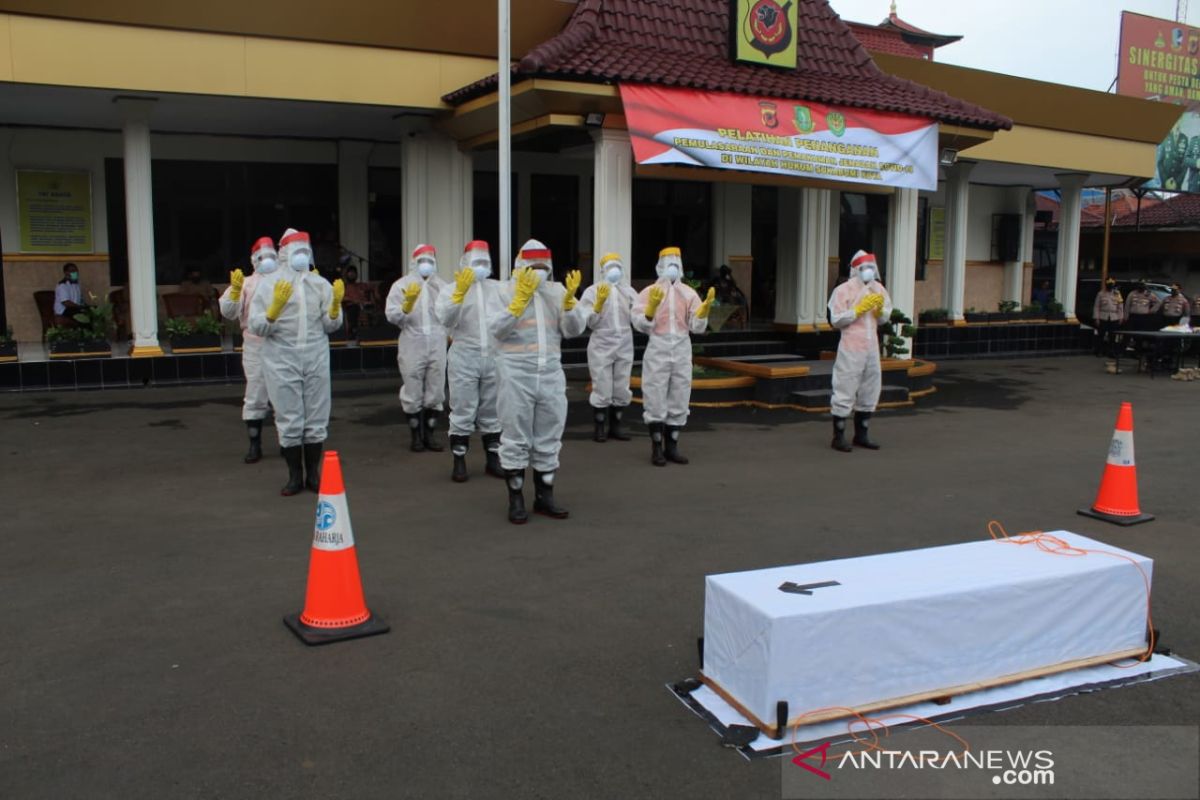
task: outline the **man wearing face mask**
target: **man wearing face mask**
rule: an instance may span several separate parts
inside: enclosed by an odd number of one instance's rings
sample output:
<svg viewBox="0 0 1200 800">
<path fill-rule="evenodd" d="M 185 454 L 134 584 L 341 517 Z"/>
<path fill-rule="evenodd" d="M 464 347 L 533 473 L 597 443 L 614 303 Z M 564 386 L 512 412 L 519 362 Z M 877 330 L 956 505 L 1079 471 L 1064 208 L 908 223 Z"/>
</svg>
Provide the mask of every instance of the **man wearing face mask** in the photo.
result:
<svg viewBox="0 0 1200 800">
<path fill-rule="evenodd" d="M 243 336 L 242 364 L 246 382 L 243 405 L 242 418 L 246 424 L 250 447 L 243 459 L 248 465 L 261 460 L 261 438 L 263 422 L 269 409 L 269 400 L 265 381 L 263 376 L 261 354 L 263 338 L 249 329 L 249 318 L 254 295 L 264 276 L 274 273 L 278 266 L 276 249 L 270 237 L 262 237 L 253 244 L 250 259 L 254 272 L 247 278 L 239 268 L 230 273 L 230 285 L 220 297 L 219 304 L 222 317 L 239 321 Z"/>
<path fill-rule="evenodd" d="M 683 268 L 680 248 L 667 246 L 660 251 L 656 269 L 659 280 L 638 294 L 632 310 L 632 325 L 650 338 L 643 357 L 642 378 L 643 418 L 650 431 L 652 447 L 652 464 L 664 467 L 668 461 L 686 465 L 689 461 L 677 450 L 680 433 L 687 420 L 692 382 L 692 355 L 690 334 L 700 334 L 706 330 L 710 310 L 715 298 L 715 290 L 711 286 L 703 303 L 692 287 L 681 282 Z"/>
<path fill-rule="evenodd" d="M 1093 317 L 1096 327 L 1095 355 L 1115 356 L 1115 335 L 1120 325 L 1123 315 L 1124 300 L 1114 279 L 1108 277 L 1102 290 L 1098 292 L 1093 304 Z"/>
<path fill-rule="evenodd" d="M 88 307 L 82 302 L 82 292 L 79 282 L 79 274 L 77 266 L 73 263 L 66 263 L 63 267 L 63 279 L 56 285 L 53 311 L 55 316 L 61 318 L 55 323 L 67 327 L 74 327 L 79 324 L 73 320 L 73 315 L 85 312 Z"/>
<path fill-rule="evenodd" d="M 342 325 L 341 308 L 345 286 L 339 278 L 332 286 L 312 270 L 312 251 L 308 234 L 289 228 L 279 240 L 279 258 L 286 266 L 262 276 L 251 301 L 249 331 L 263 338 L 262 361 L 269 399 L 275 412 L 275 422 L 289 477 L 280 494 L 291 497 L 305 489 L 319 491 L 321 461 L 331 407 L 328 335 Z"/>
<path fill-rule="evenodd" d="M 497 367 L 499 381 L 498 408 L 502 431 L 500 460 L 507 477 L 509 522 L 523 525 L 528 519 L 524 504 L 523 489 L 526 466 L 532 466 L 535 483 L 534 511 L 555 518 L 566 518 L 569 512 L 554 503 L 553 488 L 567 413 L 566 382 L 561 363 L 561 339 L 580 335 L 586 329 L 587 313 L 574 296 L 583 278 L 578 270 L 568 273 L 565 285 L 553 282 L 551 252 L 543 243 L 531 239 L 522 246 L 514 263 L 513 276 L 492 295 L 487 324 L 498 348 Z"/>
<path fill-rule="evenodd" d="M 1190 303 L 1178 284 L 1171 284 L 1171 294 L 1162 301 L 1161 309 L 1163 316 L 1163 326 L 1176 325 L 1185 317 L 1190 317 L 1191 312 Z"/>
<path fill-rule="evenodd" d="M 832 378 L 833 392 L 831 407 L 834 430 L 832 448 L 847 453 L 853 448 L 845 439 L 847 417 L 854 411 L 854 431 L 853 445 L 873 450 L 880 448 L 869 436 L 869 422 L 878 402 L 881 389 L 881 373 L 878 334 L 879 321 L 890 317 L 892 309 L 891 297 L 877 279 L 877 266 L 874 256 L 861 250 L 851 259 L 849 279 L 835 288 L 828 302 L 831 324 L 841 332 Z"/>
<path fill-rule="evenodd" d="M 1130 330 L 1139 331 L 1156 330 L 1160 328 L 1160 319 L 1157 315 L 1161 308 L 1162 303 L 1153 293 L 1148 290 L 1144 282 L 1139 282 L 1134 291 L 1130 292 L 1124 306 L 1125 324 Z"/>
<path fill-rule="evenodd" d="M 449 441 L 453 459 L 452 480 L 464 483 L 468 478 L 466 459 L 472 433 L 477 429 L 481 433 L 486 455 L 486 472 L 496 477 L 505 477 L 500 462 L 500 425 L 497 407 L 497 381 L 492 340 L 487 328 L 487 314 L 490 299 L 498 290 L 499 282 L 490 278 L 492 261 L 485 241 L 471 241 L 465 247 L 453 289 L 439 293 L 435 309 L 437 320 L 448 332 L 452 340 L 447 359 L 449 386 Z"/>
<path fill-rule="evenodd" d="M 621 428 L 623 410 L 631 403 L 630 381 L 634 352 L 631 322 L 632 309 L 638 294 L 628 285 L 620 255 L 609 252 L 601 258 L 601 281 L 588 287 L 581 299 L 581 305 L 589 310 L 587 324 L 591 331 L 587 351 L 592 390 L 589 400 L 594 416 L 594 442 L 604 442 L 609 438 L 624 441 L 630 439 Z"/>
<path fill-rule="evenodd" d="M 420 244 L 414 249 L 410 263 L 410 273 L 392 285 L 385 306 L 385 315 L 388 321 L 400 328 L 398 347 L 398 363 L 402 384 L 399 394 L 402 409 L 406 413 L 411 434 L 410 448 L 413 452 L 442 451 L 444 447 L 434 439 L 434 430 L 445 399 L 447 341 L 446 330 L 435 316 L 435 304 L 445 284 L 437 274 L 436 250 L 432 245 Z"/>
</svg>

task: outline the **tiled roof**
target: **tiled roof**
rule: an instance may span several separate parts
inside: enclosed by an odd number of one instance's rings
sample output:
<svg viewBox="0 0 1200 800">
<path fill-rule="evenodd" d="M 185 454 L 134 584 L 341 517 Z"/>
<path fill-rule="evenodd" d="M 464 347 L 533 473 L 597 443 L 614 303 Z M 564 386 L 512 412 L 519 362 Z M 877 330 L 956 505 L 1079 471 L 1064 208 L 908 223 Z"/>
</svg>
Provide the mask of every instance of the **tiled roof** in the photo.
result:
<svg viewBox="0 0 1200 800">
<path fill-rule="evenodd" d="M 794 99 L 912 114 L 948 123 L 990 130 L 1011 128 L 1011 119 L 929 88 L 883 73 L 825 0 L 798 0 L 797 50 L 800 67 L 791 71 L 733 63 L 729 53 L 729 3 L 725 0 L 581 0 L 561 33 L 532 49 L 513 69 L 515 77 L 553 77 L 607 83 L 644 83 Z M 448 104 L 456 105 L 491 92 L 498 82 L 493 75 L 443 97 Z"/>
<path fill-rule="evenodd" d="M 1140 215 L 1140 224 L 1142 228 L 1200 227 L 1200 195 L 1188 194 L 1180 194 L 1165 200 L 1150 205 L 1146 202 L 1153 198 L 1144 197 Z M 1136 208 L 1118 215 L 1113 222 L 1113 227 L 1133 227 L 1139 223 Z"/>
<path fill-rule="evenodd" d="M 846 23 L 855 37 L 868 51 L 875 53 L 883 53 L 905 57 L 921 59 L 926 59 L 926 52 L 907 42 L 897 33 L 880 29 L 874 26 L 855 22 Z"/>
<path fill-rule="evenodd" d="M 963 36 L 938 34 L 919 28 L 908 23 L 901 19 L 893 12 L 880 24 L 880 28 L 894 28 L 912 36 L 940 46 L 961 40 Z"/>
</svg>

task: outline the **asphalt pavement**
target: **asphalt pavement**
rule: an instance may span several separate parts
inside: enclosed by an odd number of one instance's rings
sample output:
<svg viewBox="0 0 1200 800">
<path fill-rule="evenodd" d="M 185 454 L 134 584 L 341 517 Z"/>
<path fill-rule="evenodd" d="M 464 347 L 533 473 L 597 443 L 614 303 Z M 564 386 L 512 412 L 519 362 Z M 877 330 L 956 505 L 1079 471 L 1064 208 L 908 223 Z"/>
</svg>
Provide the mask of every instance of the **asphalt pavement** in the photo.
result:
<svg viewBox="0 0 1200 800">
<path fill-rule="evenodd" d="M 317 648 L 304 647 L 280 621 L 303 605 L 315 496 L 279 497 L 286 471 L 272 444 L 263 463 L 245 467 L 239 385 L 0 396 L 0 481 L 4 510 L 0 594 L 0 798 L 776 798 L 781 794 L 778 762 L 742 760 L 664 689 L 664 684 L 696 674 L 705 575 L 983 539 L 991 518 L 1013 531 L 1066 528 L 1154 558 L 1154 617 L 1168 645 L 1185 657 L 1200 658 L 1198 478 L 1200 385 L 1132 374 L 1109 376 L 1092 357 L 942 363 L 937 394 L 906 410 L 879 413 L 872 431 L 884 449 L 840 454 L 830 450 L 827 417 L 786 411 L 697 409 L 681 441 L 691 465 L 653 468 L 644 426 L 633 423 L 634 441 L 594 444 L 581 385 L 571 384 L 572 404 L 556 491 L 571 519 L 534 518 L 523 528 L 506 523 L 504 483 L 483 475 L 480 440 L 473 439 L 468 484 L 450 482 L 450 453 L 411 454 L 396 395 L 398 378 L 336 381 L 329 447 L 340 451 L 367 603 L 393 626 L 388 635 Z M 988 715 L 993 724 L 1196 724 L 1200 719 L 1200 679 L 1192 675 Z M 1118 406 L 1132 400 L 1142 506 L 1156 521 L 1125 529 L 1075 515 L 1095 498 Z"/>
</svg>

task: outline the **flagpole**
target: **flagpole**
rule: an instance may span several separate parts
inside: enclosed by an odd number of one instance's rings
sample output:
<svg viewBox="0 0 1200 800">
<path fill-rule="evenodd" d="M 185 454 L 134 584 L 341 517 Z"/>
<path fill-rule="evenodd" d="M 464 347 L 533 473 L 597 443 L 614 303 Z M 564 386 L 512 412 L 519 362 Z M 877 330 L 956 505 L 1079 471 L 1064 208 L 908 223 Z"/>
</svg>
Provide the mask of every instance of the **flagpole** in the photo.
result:
<svg viewBox="0 0 1200 800">
<path fill-rule="evenodd" d="M 511 81 L 510 36 L 510 0 L 498 0 L 498 108 L 499 112 L 498 127 L 499 136 L 498 147 L 499 195 L 499 276 L 502 281 L 508 279 L 512 263 L 511 252 L 511 123 L 510 119 Z"/>
</svg>

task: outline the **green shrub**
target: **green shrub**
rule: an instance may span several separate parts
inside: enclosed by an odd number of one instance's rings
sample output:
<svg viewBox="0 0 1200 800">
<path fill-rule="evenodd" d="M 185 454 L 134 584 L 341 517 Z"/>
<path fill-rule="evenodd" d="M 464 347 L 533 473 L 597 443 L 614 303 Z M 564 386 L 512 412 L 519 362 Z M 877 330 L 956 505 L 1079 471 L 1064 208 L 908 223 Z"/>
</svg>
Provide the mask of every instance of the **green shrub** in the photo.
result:
<svg viewBox="0 0 1200 800">
<path fill-rule="evenodd" d="M 181 317 L 172 317 L 167 320 L 165 324 L 165 328 L 169 337 L 184 337 L 192 335 L 196 332 L 196 326 L 190 321 Z"/>
<path fill-rule="evenodd" d="M 222 322 L 214 317 L 210 311 L 206 311 L 197 321 L 195 325 L 195 331 L 200 334 L 215 335 L 220 336 L 223 330 L 223 326 Z"/>
</svg>

